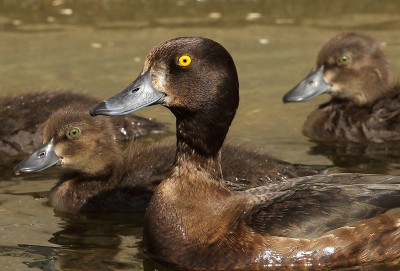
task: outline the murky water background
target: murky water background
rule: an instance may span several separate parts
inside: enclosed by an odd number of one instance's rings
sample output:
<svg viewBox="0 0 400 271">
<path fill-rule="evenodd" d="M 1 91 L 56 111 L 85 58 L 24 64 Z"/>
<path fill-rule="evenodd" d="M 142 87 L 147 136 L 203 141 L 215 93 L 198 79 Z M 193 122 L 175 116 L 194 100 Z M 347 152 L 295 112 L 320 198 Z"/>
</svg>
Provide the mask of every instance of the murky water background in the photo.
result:
<svg viewBox="0 0 400 271">
<path fill-rule="evenodd" d="M 5 95 L 40 89 L 50 90 L 60 88 L 78 89 L 105 98 L 120 91 L 135 78 L 141 70 L 144 58 L 152 47 L 168 39 L 180 36 L 204 36 L 218 41 L 232 54 L 238 69 L 241 87 L 241 101 L 239 111 L 228 136 L 262 148 L 278 157 L 293 163 L 333 166 L 330 171 L 400 174 L 400 148 L 396 146 L 319 146 L 302 136 L 301 127 L 307 115 L 319 104 L 327 100 L 329 96 L 323 96 L 303 104 L 283 104 L 280 98 L 308 73 L 320 44 L 337 33 L 346 30 L 360 30 L 385 44 L 395 74 L 400 73 L 400 1 L 327 1 L 309 0 L 297 1 L 251 0 L 233 1 L 190 0 L 116 1 L 98 0 L 84 1 L 62 0 L 0 0 L 0 94 Z M 56 168 L 38 174 L 14 176 L 11 167 L 21 159 L 2 157 L 0 163 L 0 270 L 25 270 L 29 268 L 49 270 L 156 270 L 164 269 L 148 259 L 140 250 L 142 214 L 129 215 L 117 214 L 70 216 L 54 213 L 53 209 L 45 205 L 44 195 L 56 182 L 60 170 Z M 156 106 L 139 111 L 138 114 L 160 120 L 174 126 L 174 118 L 164 107 Z"/>
</svg>

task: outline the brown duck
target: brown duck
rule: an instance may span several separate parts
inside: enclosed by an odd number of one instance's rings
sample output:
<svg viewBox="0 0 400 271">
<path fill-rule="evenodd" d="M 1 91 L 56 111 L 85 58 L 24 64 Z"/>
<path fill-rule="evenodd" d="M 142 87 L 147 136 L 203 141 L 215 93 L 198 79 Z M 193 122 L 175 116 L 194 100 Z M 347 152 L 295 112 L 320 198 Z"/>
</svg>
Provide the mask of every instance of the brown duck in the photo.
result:
<svg viewBox="0 0 400 271">
<path fill-rule="evenodd" d="M 54 91 L 34 91 L 18 95 L 9 95 L 0 98 L 0 113 L 1 119 L 0 124 L 0 152 L 3 156 L 27 154 L 32 153 L 41 142 L 42 132 L 42 125 L 51 113 L 64 106 L 69 104 L 80 103 L 85 103 L 88 105 L 101 101 L 92 96 L 74 91 L 61 89 Z M 155 133 L 164 133 L 168 132 L 167 128 L 159 122 L 131 114 L 127 116 L 114 119 L 111 121 L 114 128 L 115 138 L 119 141 L 124 141 Z"/>
<path fill-rule="evenodd" d="M 49 196 L 49 204 L 57 210 L 71 212 L 98 211 L 143 211 L 147 206 L 154 189 L 167 175 L 172 166 L 176 151 L 175 145 L 171 141 L 161 142 L 153 142 L 137 140 L 131 142 L 125 150 L 115 139 L 115 127 L 113 122 L 114 118 L 102 116 L 95 118 L 91 117 L 88 112 L 90 108 L 86 103 L 76 101 L 69 105 L 54 112 L 44 124 L 43 135 L 43 144 L 29 157 L 15 167 L 15 173 L 28 172 L 36 172 L 55 165 L 62 165 L 72 170 L 64 173 L 55 187 L 51 188 Z M 242 190 L 290 178 L 315 174 L 312 170 L 281 161 L 254 149 L 246 148 L 238 144 L 230 143 L 223 147 L 224 158 L 222 161 L 224 174 L 227 186 L 232 190 Z"/>
<path fill-rule="evenodd" d="M 324 93 L 332 94 L 332 99 L 312 112 L 303 126 L 303 134 L 316 141 L 337 142 L 354 142 L 359 143 L 400 141 L 400 86 L 398 82 L 391 79 L 387 60 L 381 45 L 370 37 L 357 32 L 345 32 L 335 36 L 328 41 L 320 48 L 312 71 L 295 87 L 283 97 L 283 102 L 297 102 L 306 101 Z"/>
<path fill-rule="evenodd" d="M 144 250 L 154 259 L 178 269 L 205 270 L 313 270 L 397 261 L 400 256 L 400 231 L 399 227 L 400 207 L 400 177 L 353 174 L 318 175 L 293 179 L 243 191 L 231 191 L 226 186 L 221 169 L 221 147 L 237 109 L 239 100 L 239 85 L 235 65 L 229 53 L 220 44 L 205 38 L 191 37 L 169 40 L 151 50 L 145 61 L 143 70 L 137 79 L 122 92 L 92 108 L 91 115 L 118 115 L 125 114 L 151 104 L 163 104 L 176 116 L 177 150 L 173 167 L 170 173 L 155 190 L 145 214 L 144 231 Z"/>
</svg>

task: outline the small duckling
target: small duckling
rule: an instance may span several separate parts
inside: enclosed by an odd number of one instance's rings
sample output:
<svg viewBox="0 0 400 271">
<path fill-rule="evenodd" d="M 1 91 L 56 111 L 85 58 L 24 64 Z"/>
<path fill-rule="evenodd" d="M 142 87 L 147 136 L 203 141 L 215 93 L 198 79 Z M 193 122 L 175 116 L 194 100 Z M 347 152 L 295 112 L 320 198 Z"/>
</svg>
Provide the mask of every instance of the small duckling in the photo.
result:
<svg viewBox="0 0 400 271">
<path fill-rule="evenodd" d="M 41 127 L 51 113 L 63 106 L 78 102 L 85 102 L 89 105 L 101 101 L 89 95 L 66 90 L 58 90 L 56 91 L 34 91 L 18 95 L 13 95 L 5 96 L 0 98 L 0 115 L 2 115 L 0 129 L 0 153 L 7 156 L 26 154 L 32 153 L 41 142 L 41 136 L 42 132 Z M 123 117 L 112 120 L 114 127 L 116 140 L 121 141 L 128 140 L 154 133 L 163 133 L 168 132 L 167 128 L 162 124 L 156 121 L 134 115 Z"/>
<path fill-rule="evenodd" d="M 15 167 L 15 173 L 26 172 L 36 172 L 55 165 L 63 165 L 73 170 L 64 174 L 56 186 L 51 189 L 49 196 L 49 202 L 51 206 L 60 211 L 70 212 L 105 211 L 144 211 L 155 188 L 168 173 L 172 166 L 176 151 L 175 145 L 170 142 L 153 142 L 139 141 L 131 142 L 124 151 L 114 138 L 115 131 L 112 117 L 106 117 L 92 118 L 88 112 L 90 108 L 86 103 L 76 101 L 69 105 L 54 112 L 44 124 L 43 135 L 43 144 L 28 158 Z M 227 144 L 224 148 L 223 170 L 228 187 L 233 190 L 242 190 L 294 177 L 316 174 L 313 170 L 278 160 L 266 154 L 249 149 L 236 144 Z"/>
<path fill-rule="evenodd" d="M 179 270 L 318 270 L 361 265 L 397 262 L 400 258 L 400 177 L 390 176 L 351 174 L 318 175 L 291 179 L 242 191 L 232 191 L 227 188 L 221 169 L 221 148 L 239 104 L 239 83 L 235 65 L 231 56 L 221 45 L 209 39 L 198 37 L 184 37 L 170 40 L 157 46 L 147 55 L 143 69 L 138 78 L 123 91 L 95 106 L 90 111 L 92 115 L 123 115 L 149 105 L 160 104 L 168 108 L 176 117 L 176 157 L 171 171 L 156 189 L 146 210 L 144 224 L 144 250 L 155 260 Z"/>
<path fill-rule="evenodd" d="M 295 87 L 283 97 L 283 102 L 300 102 L 309 100 L 323 93 L 328 93 L 332 95 L 332 99 L 328 102 L 319 106 L 308 118 L 303 127 L 303 134 L 316 141 L 335 142 L 346 142 L 365 143 L 374 142 L 379 143 L 400 140 L 400 96 L 400 84 L 391 80 L 387 59 L 380 44 L 370 37 L 357 32 L 345 32 L 335 36 L 328 41 L 320 48 L 312 71 Z"/>
</svg>

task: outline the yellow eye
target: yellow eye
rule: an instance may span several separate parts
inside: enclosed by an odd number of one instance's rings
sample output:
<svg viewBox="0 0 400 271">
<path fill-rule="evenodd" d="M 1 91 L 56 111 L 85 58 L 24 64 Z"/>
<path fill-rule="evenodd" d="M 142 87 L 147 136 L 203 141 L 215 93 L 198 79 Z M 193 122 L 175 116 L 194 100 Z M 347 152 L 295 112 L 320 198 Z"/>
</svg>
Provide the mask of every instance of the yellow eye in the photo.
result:
<svg viewBox="0 0 400 271">
<path fill-rule="evenodd" d="M 349 63 L 350 61 L 350 57 L 346 55 L 342 55 L 344 56 L 341 56 L 338 60 L 339 63 L 345 65 Z"/>
<path fill-rule="evenodd" d="M 73 128 L 68 132 L 70 133 L 68 133 L 70 137 L 75 138 L 79 137 L 80 135 L 80 130 L 77 128 Z"/>
<path fill-rule="evenodd" d="M 187 55 L 182 55 L 179 59 L 179 65 L 185 67 L 189 65 L 190 65 L 191 61 L 191 57 Z"/>
</svg>

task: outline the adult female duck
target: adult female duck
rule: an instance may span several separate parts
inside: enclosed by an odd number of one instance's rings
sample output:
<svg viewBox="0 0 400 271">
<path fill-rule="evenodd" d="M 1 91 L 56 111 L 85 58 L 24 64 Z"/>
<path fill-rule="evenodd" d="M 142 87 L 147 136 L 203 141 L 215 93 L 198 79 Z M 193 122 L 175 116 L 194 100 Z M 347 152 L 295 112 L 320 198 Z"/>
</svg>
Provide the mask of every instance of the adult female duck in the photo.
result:
<svg viewBox="0 0 400 271">
<path fill-rule="evenodd" d="M 400 177 L 352 174 L 306 177 L 280 182 L 240 192 L 231 192 L 226 186 L 222 176 L 220 161 L 220 150 L 238 106 L 239 97 L 237 72 L 231 56 L 220 44 L 206 38 L 192 37 L 170 40 L 156 47 L 148 54 L 141 75 L 121 93 L 95 106 L 90 111 L 92 115 L 115 115 L 126 114 L 151 104 L 163 104 L 176 116 L 177 138 L 177 152 L 171 173 L 157 188 L 146 211 L 144 226 L 144 249 L 154 259 L 178 268 L 196 270 L 261 270 L 279 266 L 283 270 L 300 269 L 320 269 L 324 267 L 340 267 L 398 259 L 400 254 L 399 230 L 400 207 Z"/>
<path fill-rule="evenodd" d="M 324 93 L 332 94 L 332 99 L 328 102 L 319 106 L 308 118 L 303 127 L 303 134 L 317 141 L 338 142 L 353 142 L 360 143 L 396 141 L 400 141 L 400 96 L 400 86 L 398 82 L 392 82 L 388 68 L 388 63 L 381 46 L 371 38 L 358 32 L 348 32 L 338 34 L 325 43 L 318 52 L 313 70 L 295 87 L 283 97 L 283 102 L 297 102 L 306 101 Z"/>
<path fill-rule="evenodd" d="M 109 211 L 144 211 L 156 186 L 166 177 L 173 164 L 176 151 L 175 145 L 171 141 L 162 142 L 144 141 L 136 140 L 123 149 L 115 139 L 115 127 L 113 123 L 114 118 L 102 116 L 97 118 L 92 118 L 88 113 L 90 106 L 82 101 L 76 101 L 52 113 L 44 124 L 43 133 L 43 144 L 29 157 L 15 167 L 15 173 L 28 172 L 38 172 L 54 165 L 62 165 L 74 171 L 63 173 L 59 182 L 51 190 L 49 196 L 49 204 L 57 210 L 68 212 Z M 293 165 L 276 159 L 259 151 L 232 143 L 225 143 L 223 149 L 224 156 L 222 161 L 223 171 L 228 187 L 232 190 L 243 190 L 290 178 L 317 174 L 306 167 Z"/>
</svg>

